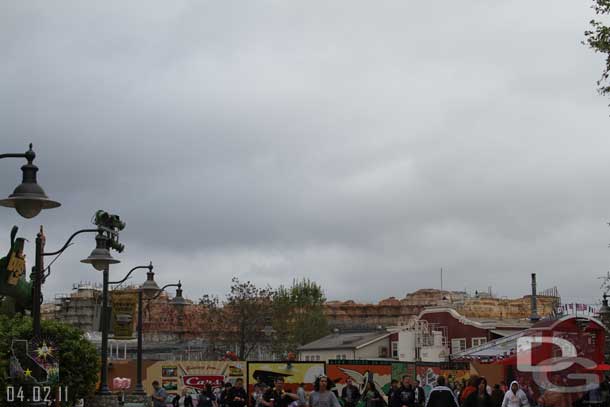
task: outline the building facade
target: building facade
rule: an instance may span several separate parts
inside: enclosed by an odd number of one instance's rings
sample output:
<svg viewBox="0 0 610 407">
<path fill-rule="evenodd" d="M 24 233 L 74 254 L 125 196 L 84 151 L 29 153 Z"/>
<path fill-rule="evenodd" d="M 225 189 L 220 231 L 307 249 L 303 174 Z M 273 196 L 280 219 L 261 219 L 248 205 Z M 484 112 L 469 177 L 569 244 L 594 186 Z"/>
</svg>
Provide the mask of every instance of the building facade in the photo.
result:
<svg viewBox="0 0 610 407">
<path fill-rule="evenodd" d="M 348 359 L 352 360 L 367 359 L 387 359 L 391 358 L 391 337 L 392 333 L 385 330 L 376 330 L 374 331 L 346 332 L 338 332 L 338 331 L 298 348 L 298 359 L 301 361 L 327 361 L 333 359 Z"/>
<path fill-rule="evenodd" d="M 446 347 L 449 354 L 458 353 L 470 348 L 479 346 L 495 339 L 511 335 L 515 333 L 529 328 L 532 324 L 529 319 L 498 319 L 476 318 L 463 316 L 459 312 L 452 308 L 446 307 L 437 307 L 424 310 L 419 314 L 418 319 L 426 321 L 432 332 L 439 332 L 442 338 L 441 342 Z"/>
</svg>

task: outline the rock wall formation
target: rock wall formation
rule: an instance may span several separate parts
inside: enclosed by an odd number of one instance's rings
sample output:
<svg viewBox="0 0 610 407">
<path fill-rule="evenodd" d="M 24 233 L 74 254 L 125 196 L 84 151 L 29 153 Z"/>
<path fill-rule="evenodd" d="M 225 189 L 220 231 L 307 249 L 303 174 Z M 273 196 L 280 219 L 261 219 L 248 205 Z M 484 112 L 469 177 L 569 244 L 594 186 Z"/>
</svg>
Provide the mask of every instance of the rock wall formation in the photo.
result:
<svg viewBox="0 0 610 407">
<path fill-rule="evenodd" d="M 475 318 L 500 319 L 515 319 L 528 318 L 530 314 L 530 295 L 515 299 L 496 298 L 486 295 L 470 297 L 465 292 L 442 291 L 435 289 L 422 289 L 406 295 L 402 300 L 392 297 L 382 300 L 376 304 L 364 304 L 351 301 L 330 301 L 326 303 L 325 313 L 329 321 L 329 325 L 334 328 L 373 328 L 379 326 L 388 326 L 397 325 L 405 322 L 417 315 L 425 308 L 436 306 L 448 306 L 454 308 L 463 315 Z M 545 316 L 550 315 L 558 301 L 558 297 L 537 296 L 538 315 Z"/>
</svg>

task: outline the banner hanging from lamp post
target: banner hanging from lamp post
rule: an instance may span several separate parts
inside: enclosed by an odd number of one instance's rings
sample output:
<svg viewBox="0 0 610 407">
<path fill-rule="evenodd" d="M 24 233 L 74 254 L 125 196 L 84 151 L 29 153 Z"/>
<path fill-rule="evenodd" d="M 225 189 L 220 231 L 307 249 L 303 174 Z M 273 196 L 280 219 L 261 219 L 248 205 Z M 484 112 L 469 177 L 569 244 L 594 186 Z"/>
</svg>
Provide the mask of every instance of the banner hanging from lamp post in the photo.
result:
<svg viewBox="0 0 610 407">
<path fill-rule="evenodd" d="M 111 293 L 112 311 L 112 316 L 111 323 L 114 335 L 114 339 L 132 339 L 134 334 L 134 324 L 137 307 L 137 292 L 133 291 L 114 291 Z"/>
</svg>

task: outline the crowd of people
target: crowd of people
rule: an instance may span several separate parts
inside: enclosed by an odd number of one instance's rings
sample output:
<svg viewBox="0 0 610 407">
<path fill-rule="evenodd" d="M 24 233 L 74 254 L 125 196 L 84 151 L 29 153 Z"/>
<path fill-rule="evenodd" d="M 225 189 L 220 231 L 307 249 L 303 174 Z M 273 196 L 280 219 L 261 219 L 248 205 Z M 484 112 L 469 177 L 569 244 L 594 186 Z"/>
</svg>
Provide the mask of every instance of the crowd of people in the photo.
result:
<svg viewBox="0 0 610 407">
<path fill-rule="evenodd" d="M 294 392 L 286 391 L 283 377 L 276 377 L 273 387 L 263 383 L 255 383 L 252 394 L 248 396 L 242 379 L 237 379 L 234 385 L 228 383 L 214 389 L 210 383 L 195 394 L 191 394 L 185 389 L 178 395 L 169 400 L 166 392 L 157 381 L 153 382 L 154 392 L 152 396 L 153 407 L 165 407 L 170 403 L 175 407 L 535 407 L 561 407 L 610 406 L 610 379 L 606 378 L 596 390 L 581 394 L 563 393 L 550 389 L 538 396 L 527 383 L 522 386 L 515 380 L 508 386 L 503 382 L 490 386 L 484 377 L 472 376 L 467 380 L 447 382 L 444 376 L 437 376 L 435 386 L 427 393 L 418 381 L 404 375 L 401 381 L 392 380 L 389 390 L 384 393 L 377 389 L 375 383 L 371 380 L 366 383 L 363 389 L 348 378 L 340 393 L 336 389 L 335 385 L 325 376 L 320 376 L 315 382 L 313 391 L 309 392 L 305 391 L 305 385 L 301 384 Z"/>
<path fill-rule="evenodd" d="M 236 380 L 235 384 L 226 383 L 222 386 L 214 388 L 211 383 L 206 383 L 202 389 L 194 394 L 190 393 L 185 387 L 180 394 L 170 399 L 166 390 L 156 380 L 152 383 L 154 391 L 152 397 L 153 407 L 166 407 L 170 403 L 175 407 L 215 407 L 247 407 L 249 403 L 246 389 L 242 378 Z"/>
</svg>

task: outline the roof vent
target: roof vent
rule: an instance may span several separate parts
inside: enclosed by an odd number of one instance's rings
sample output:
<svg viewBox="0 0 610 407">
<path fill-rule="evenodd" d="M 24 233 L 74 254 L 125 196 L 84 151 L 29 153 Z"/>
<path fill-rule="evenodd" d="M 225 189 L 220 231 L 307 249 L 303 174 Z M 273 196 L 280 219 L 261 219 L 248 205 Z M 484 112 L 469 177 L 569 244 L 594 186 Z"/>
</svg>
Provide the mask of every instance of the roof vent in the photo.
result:
<svg viewBox="0 0 610 407">
<path fill-rule="evenodd" d="M 355 337 L 350 339 L 346 339 L 342 341 L 343 346 L 344 345 L 351 344 L 355 342 L 357 342 L 363 339 L 363 337 L 359 336 L 360 337 Z"/>
</svg>

